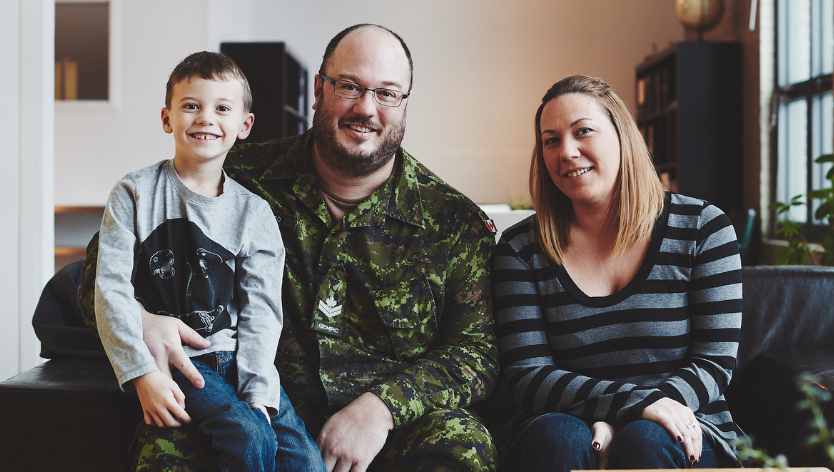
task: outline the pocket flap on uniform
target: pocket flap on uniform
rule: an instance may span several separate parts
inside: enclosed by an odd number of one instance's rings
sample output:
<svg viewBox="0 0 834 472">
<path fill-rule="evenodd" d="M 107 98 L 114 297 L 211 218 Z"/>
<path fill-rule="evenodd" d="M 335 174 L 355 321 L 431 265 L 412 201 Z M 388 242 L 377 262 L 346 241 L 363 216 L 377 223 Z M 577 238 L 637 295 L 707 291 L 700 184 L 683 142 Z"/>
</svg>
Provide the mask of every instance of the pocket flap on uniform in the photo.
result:
<svg viewBox="0 0 834 472">
<path fill-rule="evenodd" d="M 376 306 L 382 323 L 387 327 L 397 329 L 412 329 L 429 320 L 434 321 L 435 310 L 434 301 L 428 281 L 424 274 L 419 274 L 413 278 L 399 283 L 391 287 L 374 292 L 374 302 Z"/>
<path fill-rule="evenodd" d="M 437 339 L 438 329 L 435 303 L 428 280 L 423 273 L 385 289 L 373 292 L 381 323 L 389 329 L 387 334 L 396 353 L 397 359 L 403 361 L 413 360 L 425 354 Z"/>
</svg>

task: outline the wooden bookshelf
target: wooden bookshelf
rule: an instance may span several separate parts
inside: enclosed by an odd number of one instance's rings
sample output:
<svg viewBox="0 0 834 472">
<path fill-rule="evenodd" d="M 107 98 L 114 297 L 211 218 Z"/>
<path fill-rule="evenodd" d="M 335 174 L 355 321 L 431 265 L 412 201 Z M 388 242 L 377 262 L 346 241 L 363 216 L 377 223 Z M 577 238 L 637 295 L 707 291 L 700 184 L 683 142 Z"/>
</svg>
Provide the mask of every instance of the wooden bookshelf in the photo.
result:
<svg viewBox="0 0 834 472">
<path fill-rule="evenodd" d="M 246 76 L 253 94 L 253 112 L 256 118 L 251 133 L 243 142 L 258 143 L 304 133 L 308 127 L 308 112 L 309 106 L 307 102 L 308 84 L 307 69 L 288 49 L 284 42 L 223 42 L 220 47 L 221 52 L 232 58 L 238 65 Z"/>
<path fill-rule="evenodd" d="M 636 85 L 637 123 L 647 142 L 659 174 L 667 189 L 706 200 L 727 212 L 740 211 L 742 202 L 742 99 L 741 44 L 736 42 L 679 42 L 666 49 L 648 57 L 636 67 Z"/>
</svg>

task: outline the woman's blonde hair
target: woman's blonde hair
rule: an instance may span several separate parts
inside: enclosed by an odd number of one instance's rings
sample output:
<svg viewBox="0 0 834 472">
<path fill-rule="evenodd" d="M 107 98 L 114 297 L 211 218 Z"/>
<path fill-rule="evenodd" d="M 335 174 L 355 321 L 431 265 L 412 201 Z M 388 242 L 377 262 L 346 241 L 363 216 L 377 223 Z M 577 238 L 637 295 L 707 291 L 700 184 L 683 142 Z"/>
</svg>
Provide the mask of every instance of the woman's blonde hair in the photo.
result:
<svg viewBox="0 0 834 472">
<path fill-rule="evenodd" d="M 544 107 L 553 99 L 562 95 L 574 93 L 587 95 L 594 98 L 607 113 L 618 134 L 620 145 L 620 168 L 611 208 L 615 217 L 613 222 L 617 227 L 617 236 L 613 254 L 620 254 L 632 245 L 651 237 L 654 222 L 661 212 L 663 207 L 664 191 L 642 135 L 623 102 L 602 79 L 587 76 L 575 75 L 564 78 L 552 86 L 543 97 L 535 118 L 535 144 L 530 171 L 529 184 L 533 205 L 536 212 L 534 231 L 541 246 L 547 255 L 558 264 L 563 263 L 563 253 L 568 244 L 572 210 L 571 200 L 554 184 L 544 162 L 541 135 L 541 118 Z"/>
</svg>

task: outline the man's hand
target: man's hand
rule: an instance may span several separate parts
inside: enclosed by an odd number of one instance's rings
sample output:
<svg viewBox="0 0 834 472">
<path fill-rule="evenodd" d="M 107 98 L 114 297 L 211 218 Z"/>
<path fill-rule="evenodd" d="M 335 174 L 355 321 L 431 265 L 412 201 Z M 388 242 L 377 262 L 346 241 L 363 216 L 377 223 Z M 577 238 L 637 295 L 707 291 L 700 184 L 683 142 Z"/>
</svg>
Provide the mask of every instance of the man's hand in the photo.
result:
<svg viewBox="0 0 834 472">
<path fill-rule="evenodd" d="M 180 427 L 182 423 L 189 424 L 191 420 L 185 409 L 185 396 L 175 382 L 161 373 L 154 371 L 132 379 L 143 409 L 145 423 L 149 425 L 155 425 L 159 427 Z"/>
<path fill-rule="evenodd" d="M 393 416 L 385 403 L 373 393 L 365 393 L 359 397 L 327 420 L 318 437 L 317 442 L 328 472 L 364 472 L 384 445 L 389 431 L 394 427 Z"/>
<path fill-rule="evenodd" d="M 702 450 L 702 431 L 697 419 L 691 409 L 670 398 L 664 397 L 651 404 L 643 410 L 642 418 L 656 422 L 665 428 L 678 442 L 682 443 L 687 458 L 694 467 L 700 459 Z"/>
<path fill-rule="evenodd" d="M 197 388 L 203 388 L 204 380 L 182 348 L 182 341 L 198 349 L 209 348 L 210 342 L 198 334 L 180 320 L 169 316 L 155 315 L 148 312 L 140 305 L 142 316 L 143 338 L 161 373 L 171 379 L 170 365 L 181 371 L 191 382 Z"/>
</svg>

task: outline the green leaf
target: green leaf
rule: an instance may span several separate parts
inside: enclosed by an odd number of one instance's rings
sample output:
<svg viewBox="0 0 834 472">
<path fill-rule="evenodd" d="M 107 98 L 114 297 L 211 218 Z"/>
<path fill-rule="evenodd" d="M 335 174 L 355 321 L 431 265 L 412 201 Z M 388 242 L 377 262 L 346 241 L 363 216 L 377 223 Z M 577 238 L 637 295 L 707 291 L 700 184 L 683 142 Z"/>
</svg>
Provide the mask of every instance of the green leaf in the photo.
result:
<svg viewBox="0 0 834 472">
<path fill-rule="evenodd" d="M 808 197 L 812 199 L 824 199 L 828 198 L 831 194 L 832 190 L 830 189 L 820 189 L 816 190 L 808 191 Z"/>
<path fill-rule="evenodd" d="M 826 201 L 817 208 L 814 215 L 817 220 L 822 220 L 830 216 L 832 211 L 832 205 L 831 201 Z"/>
<path fill-rule="evenodd" d="M 800 232 L 800 226 L 797 222 L 786 220 L 780 222 L 779 231 L 788 238 L 791 238 Z"/>
<path fill-rule="evenodd" d="M 830 162 L 834 162 L 834 154 L 825 154 L 821 155 L 815 159 L 815 162 L 820 163 Z"/>
</svg>

